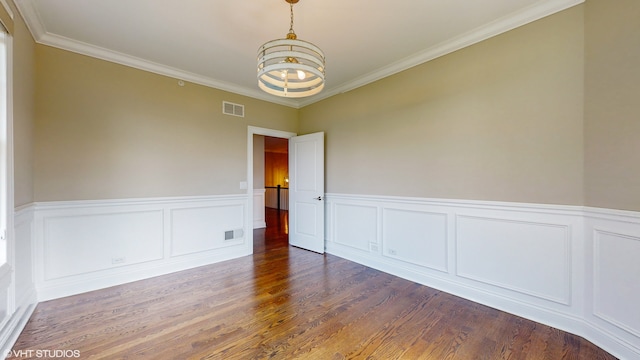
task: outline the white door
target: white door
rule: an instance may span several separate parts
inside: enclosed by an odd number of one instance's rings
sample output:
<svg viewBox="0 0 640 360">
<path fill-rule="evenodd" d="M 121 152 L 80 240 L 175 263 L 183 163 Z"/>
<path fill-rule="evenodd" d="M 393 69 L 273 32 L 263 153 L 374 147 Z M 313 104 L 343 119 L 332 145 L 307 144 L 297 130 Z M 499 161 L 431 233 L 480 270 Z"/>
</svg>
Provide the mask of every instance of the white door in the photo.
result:
<svg viewBox="0 0 640 360">
<path fill-rule="evenodd" d="M 324 132 L 289 138 L 289 175 L 290 179 L 289 202 L 289 243 L 294 246 L 324 254 Z"/>
</svg>

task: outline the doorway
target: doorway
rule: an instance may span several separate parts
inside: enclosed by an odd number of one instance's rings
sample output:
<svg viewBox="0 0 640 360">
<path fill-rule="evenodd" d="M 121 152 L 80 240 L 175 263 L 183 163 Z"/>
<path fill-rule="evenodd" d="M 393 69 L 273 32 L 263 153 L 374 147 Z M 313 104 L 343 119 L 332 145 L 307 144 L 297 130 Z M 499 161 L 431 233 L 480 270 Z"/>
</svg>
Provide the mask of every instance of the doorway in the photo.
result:
<svg viewBox="0 0 640 360">
<path fill-rule="evenodd" d="M 288 168 L 289 156 L 289 140 L 284 138 L 280 138 L 268 136 L 263 136 L 264 146 L 264 170 L 263 180 L 265 192 L 264 193 L 264 205 L 265 231 L 264 237 L 254 238 L 254 253 L 265 251 L 279 247 L 288 246 L 289 222 L 289 172 Z M 257 183 L 259 174 L 253 173 Z M 260 164 L 254 164 L 254 169 L 258 169 Z M 254 162 L 261 161 L 255 157 Z M 260 140 L 254 143 L 259 144 Z"/>
<path fill-rule="evenodd" d="M 265 142 L 269 148 L 270 152 L 284 153 L 288 154 L 288 139 L 297 135 L 293 133 L 249 126 L 248 131 L 248 162 L 247 172 L 248 194 L 253 196 L 253 201 L 248 201 L 248 216 L 247 227 L 254 230 L 248 232 L 247 247 L 247 254 L 265 251 L 264 239 L 268 234 L 269 240 L 273 238 L 282 245 L 283 240 L 288 247 L 288 201 L 285 197 L 283 188 L 288 188 L 288 173 L 286 177 L 282 170 L 269 172 L 270 179 L 267 183 L 265 165 L 266 153 Z M 267 204 L 267 184 L 274 188 L 269 191 L 274 194 L 270 200 L 268 209 Z M 277 196 L 277 185 L 280 185 L 280 197 Z M 280 200 L 280 211 L 277 210 L 278 200 Z M 267 208 L 269 213 L 269 221 L 267 217 Z M 262 196 L 263 202 L 259 201 Z M 266 141 L 267 137 L 271 140 Z M 286 207 L 287 211 L 282 210 Z M 254 245 L 254 236 L 256 241 Z"/>
<path fill-rule="evenodd" d="M 248 203 L 248 214 L 246 224 L 247 229 L 252 229 L 254 224 L 255 210 L 259 208 L 254 205 L 256 198 L 253 182 L 261 178 L 255 179 L 254 168 L 255 164 L 254 159 L 254 147 L 255 135 L 269 136 L 289 139 L 289 203 L 291 207 L 288 219 L 288 240 L 291 245 L 322 254 L 325 248 L 325 234 L 324 183 L 324 132 L 320 132 L 298 136 L 292 133 L 253 127 L 249 126 L 248 131 L 248 141 L 247 182 L 241 182 L 242 189 L 246 185 L 248 195 L 250 195 Z M 247 244 L 247 254 L 253 254 L 253 231 L 248 231 Z"/>
</svg>

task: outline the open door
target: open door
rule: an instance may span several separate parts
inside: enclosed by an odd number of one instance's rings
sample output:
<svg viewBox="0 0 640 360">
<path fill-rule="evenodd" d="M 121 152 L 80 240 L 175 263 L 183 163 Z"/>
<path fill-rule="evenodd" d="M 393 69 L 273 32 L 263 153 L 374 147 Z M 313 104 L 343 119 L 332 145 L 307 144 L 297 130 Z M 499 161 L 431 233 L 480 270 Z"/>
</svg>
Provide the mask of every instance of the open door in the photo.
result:
<svg viewBox="0 0 640 360">
<path fill-rule="evenodd" d="M 289 199 L 289 243 L 294 246 L 323 254 L 324 251 L 324 132 L 293 137 L 289 139 L 289 176 L 290 180 Z"/>
</svg>

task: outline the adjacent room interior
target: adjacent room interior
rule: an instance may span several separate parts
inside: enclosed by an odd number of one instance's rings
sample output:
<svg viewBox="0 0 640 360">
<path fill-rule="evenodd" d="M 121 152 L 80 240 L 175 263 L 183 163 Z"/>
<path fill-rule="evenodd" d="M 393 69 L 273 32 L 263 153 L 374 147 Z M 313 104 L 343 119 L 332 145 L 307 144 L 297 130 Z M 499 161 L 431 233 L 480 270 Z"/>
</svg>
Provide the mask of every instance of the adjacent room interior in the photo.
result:
<svg viewBox="0 0 640 360">
<path fill-rule="evenodd" d="M 92 0 L 0 0 L 0 75 L 2 116 L 0 130 L 0 227 L 0 351 L 29 358 L 34 350 L 63 351 L 52 355 L 144 358 L 174 351 L 184 357 L 241 358 L 334 358 L 551 357 L 640 359 L 640 161 L 640 46 L 640 2 L 636 0 L 492 0 L 484 4 L 445 4 L 435 1 L 402 1 L 389 10 L 384 2 L 351 2 L 274 0 L 270 3 L 167 1 L 160 7 L 150 0 L 135 0 L 125 10 L 111 2 Z M 304 75 L 290 75 L 323 86 L 300 98 L 262 80 L 259 45 L 292 32 L 294 8 L 296 33 L 325 51 L 327 64 Z M 377 33 L 386 20 L 404 32 Z M 150 15 L 136 22 L 136 11 Z M 306 237 L 321 241 L 307 246 Z M 303 66 L 288 60 L 292 70 Z"/>
</svg>

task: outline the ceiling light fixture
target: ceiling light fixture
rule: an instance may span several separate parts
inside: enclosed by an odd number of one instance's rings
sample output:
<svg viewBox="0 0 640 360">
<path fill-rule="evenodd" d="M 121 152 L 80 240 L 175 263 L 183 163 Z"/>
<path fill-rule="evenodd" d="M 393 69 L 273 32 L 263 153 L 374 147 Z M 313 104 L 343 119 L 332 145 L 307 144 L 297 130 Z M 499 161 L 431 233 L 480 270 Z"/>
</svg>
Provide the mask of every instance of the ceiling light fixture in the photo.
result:
<svg viewBox="0 0 640 360">
<path fill-rule="evenodd" d="M 268 93 L 282 97 L 297 98 L 318 94 L 324 87 L 325 77 L 325 57 L 321 49 L 311 43 L 298 39 L 293 29 L 293 5 L 300 0 L 285 0 L 290 6 L 290 13 L 291 19 L 289 32 L 284 39 L 278 39 L 266 42 L 258 50 L 257 76 L 259 88 Z"/>
</svg>

